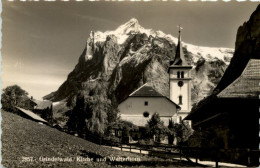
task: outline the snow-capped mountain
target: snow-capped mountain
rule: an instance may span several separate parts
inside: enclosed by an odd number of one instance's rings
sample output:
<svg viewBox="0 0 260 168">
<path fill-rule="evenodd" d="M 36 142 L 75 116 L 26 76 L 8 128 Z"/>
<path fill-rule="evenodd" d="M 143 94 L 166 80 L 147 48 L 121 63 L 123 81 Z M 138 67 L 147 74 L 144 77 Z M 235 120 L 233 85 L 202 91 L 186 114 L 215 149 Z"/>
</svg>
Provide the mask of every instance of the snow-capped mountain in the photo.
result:
<svg viewBox="0 0 260 168">
<path fill-rule="evenodd" d="M 161 31 L 155 31 L 151 29 L 145 29 L 139 24 L 138 20 L 133 18 L 113 31 L 100 32 L 100 31 L 91 32 L 84 50 L 74 70 L 69 74 L 67 79 L 60 87 L 57 91 L 46 96 L 44 98 L 56 101 L 65 99 L 72 100 L 78 92 L 83 92 L 87 96 L 91 96 L 94 94 L 101 94 L 116 104 L 120 102 L 136 89 L 146 82 L 153 86 L 164 95 L 168 96 L 168 77 L 167 70 L 170 60 L 174 58 L 176 46 L 178 39 L 169 34 L 166 34 Z M 219 48 L 198 46 L 182 42 L 185 57 L 189 63 L 193 66 L 192 73 L 193 78 L 192 97 L 192 101 L 196 103 L 211 92 L 222 76 L 233 55 L 234 50 L 229 48 Z M 95 88 L 101 84 L 105 88 L 102 93 L 95 92 Z"/>
<path fill-rule="evenodd" d="M 177 44 L 178 40 L 177 38 L 169 34 L 166 34 L 159 30 L 155 31 L 151 29 L 146 29 L 142 27 L 139 23 L 137 19 L 133 18 L 132 19 L 117 28 L 117 29 L 113 31 L 99 32 L 101 31 L 94 32 L 94 37 L 91 31 L 90 35 L 90 39 L 94 40 L 96 42 L 105 42 L 108 36 L 111 35 L 115 36 L 119 45 L 122 45 L 129 37 L 132 34 L 138 33 L 145 34 L 148 36 L 164 38 L 171 42 L 172 43 Z M 208 61 L 215 59 L 218 59 L 223 61 L 228 64 L 230 64 L 229 63 L 234 51 L 234 49 L 228 48 L 207 47 L 199 46 L 194 45 L 186 43 L 183 42 L 183 47 L 187 48 L 188 52 L 194 53 L 194 61 L 197 62 L 200 57 L 204 58 Z"/>
</svg>

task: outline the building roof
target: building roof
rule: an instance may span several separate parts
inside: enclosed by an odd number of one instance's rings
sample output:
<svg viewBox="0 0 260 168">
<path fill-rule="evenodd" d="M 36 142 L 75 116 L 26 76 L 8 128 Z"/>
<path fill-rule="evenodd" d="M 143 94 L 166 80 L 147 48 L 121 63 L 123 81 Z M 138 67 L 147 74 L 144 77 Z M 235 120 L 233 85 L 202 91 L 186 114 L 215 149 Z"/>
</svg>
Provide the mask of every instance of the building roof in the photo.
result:
<svg viewBox="0 0 260 168">
<path fill-rule="evenodd" d="M 37 115 L 29 110 L 26 110 L 22 108 L 18 107 L 16 107 L 16 108 L 28 116 L 35 120 L 47 123 L 47 121 Z"/>
<path fill-rule="evenodd" d="M 258 99 L 260 92 L 260 59 L 250 59 L 247 65 L 241 75 L 236 80 L 223 90 L 216 96 L 219 98 L 256 98 Z"/>
<path fill-rule="evenodd" d="M 164 97 L 164 96 L 155 90 L 152 86 L 148 86 L 147 83 L 143 85 L 135 91 L 128 96 L 131 97 Z"/>
<path fill-rule="evenodd" d="M 37 104 L 34 109 L 41 110 L 46 109 L 51 107 L 52 103 L 51 101 L 47 100 L 42 100 L 44 101 L 38 100 L 33 99 L 32 101 L 36 103 Z"/>
<path fill-rule="evenodd" d="M 167 97 L 158 92 L 151 86 L 150 86 L 146 83 L 140 87 L 129 95 L 127 98 L 120 102 L 121 104 L 124 101 L 129 97 L 161 97 L 166 99 L 177 106 L 175 107 L 179 109 L 182 108 L 177 104 L 171 100 Z"/>
<path fill-rule="evenodd" d="M 259 99 L 260 91 L 260 86 L 259 88 L 260 80 L 260 59 L 250 59 L 247 65 L 241 75 L 233 82 L 227 87 L 226 88 L 216 95 L 212 94 L 213 95 L 209 96 L 201 101 L 199 103 L 190 113 L 190 114 L 184 119 L 189 120 L 193 119 L 195 115 L 198 116 L 204 107 L 205 108 L 209 108 L 213 107 L 209 104 L 214 103 L 222 98 L 229 98 L 234 99 L 232 98 L 253 99 Z"/>
</svg>

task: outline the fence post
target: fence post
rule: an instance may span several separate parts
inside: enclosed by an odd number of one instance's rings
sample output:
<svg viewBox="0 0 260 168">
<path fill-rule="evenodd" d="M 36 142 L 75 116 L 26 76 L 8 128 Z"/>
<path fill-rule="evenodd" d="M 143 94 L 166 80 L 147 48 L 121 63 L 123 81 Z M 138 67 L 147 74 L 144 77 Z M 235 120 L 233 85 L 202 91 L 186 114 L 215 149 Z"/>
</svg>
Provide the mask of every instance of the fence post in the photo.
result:
<svg viewBox="0 0 260 168">
<path fill-rule="evenodd" d="M 180 161 L 182 161 L 182 148 L 180 146 Z"/>
<path fill-rule="evenodd" d="M 251 164 L 250 153 L 250 149 L 247 149 L 248 157 L 248 161 L 247 166 L 250 166 Z"/>
<path fill-rule="evenodd" d="M 215 167 L 217 168 L 218 166 L 218 149 L 216 149 L 216 163 Z"/>
<path fill-rule="evenodd" d="M 199 150 L 196 148 L 194 148 L 196 157 L 196 164 L 198 164 L 198 159 L 199 155 L 198 157 L 199 153 Z"/>
<path fill-rule="evenodd" d="M 131 143 L 130 145 L 130 153 L 131 151 Z"/>
</svg>

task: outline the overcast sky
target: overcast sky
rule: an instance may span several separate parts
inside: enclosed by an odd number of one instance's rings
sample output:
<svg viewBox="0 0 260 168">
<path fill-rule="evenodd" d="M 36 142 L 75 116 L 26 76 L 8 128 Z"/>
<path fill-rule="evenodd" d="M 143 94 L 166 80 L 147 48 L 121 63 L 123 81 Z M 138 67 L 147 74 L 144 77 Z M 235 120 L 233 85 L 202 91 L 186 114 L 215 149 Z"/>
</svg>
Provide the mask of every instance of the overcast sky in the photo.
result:
<svg viewBox="0 0 260 168">
<path fill-rule="evenodd" d="M 132 18 L 136 18 L 144 28 L 151 28 L 155 30 L 159 30 L 177 37 L 177 25 L 181 24 L 184 29 L 182 34 L 182 38 L 184 42 L 202 46 L 223 47 L 234 48 L 237 28 L 245 22 L 256 8 L 259 3 L 253 2 L 158 2 L 12 2 L 2 1 L 2 72 L 2 88 L 14 84 L 18 84 L 36 98 L 39 98 L 55 90 L 66 80 L 68 73 L 72 71 L 78 61 L 78 59 L 84 48 L 87 39 L 91 30 L 99 31 L 113 30 Z"/>
</svg>

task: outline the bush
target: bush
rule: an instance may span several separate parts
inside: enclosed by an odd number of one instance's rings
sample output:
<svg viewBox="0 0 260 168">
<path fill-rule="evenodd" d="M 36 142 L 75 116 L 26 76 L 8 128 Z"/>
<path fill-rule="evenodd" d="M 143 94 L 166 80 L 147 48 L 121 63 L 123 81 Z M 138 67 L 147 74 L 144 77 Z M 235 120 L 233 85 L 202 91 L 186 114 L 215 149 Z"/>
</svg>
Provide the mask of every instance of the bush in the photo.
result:
<svg viewBox="0 0 260 168">
<path fill-rule="evenodd" d="M 105 136 L 102 141 L 104 144 L 109 145 L 117 145 L 121 143 L 121 139 L 117 137 L 113 136 Z"/>
<path fill-rule="evenodd" d="M 117 130 L 122 130 L 122 136 L 127 137 L 130 135 L 130 131 L 138 131 L 139 128 L 137 126 L 130 122 L 121 120 L 116 121 L 118 122 L 109 123 L 104 134 L 109 136 L 112 135 L 112 131 L 116 129 Z"/>
<path fill-rule="evenodd" d="M 154 145 L 154 143 L 153 139 L 145 139 L 147 140 L 142 139 L 138 141 L 138 144 L 141 145 Z"/>
<path fill-rule="evenodd" d="M 130 127 L 126 125 L 126 126 L 123 127 L 122 133 L 122 137 L 129 137 L 130 135 Z"/>
</svg>

